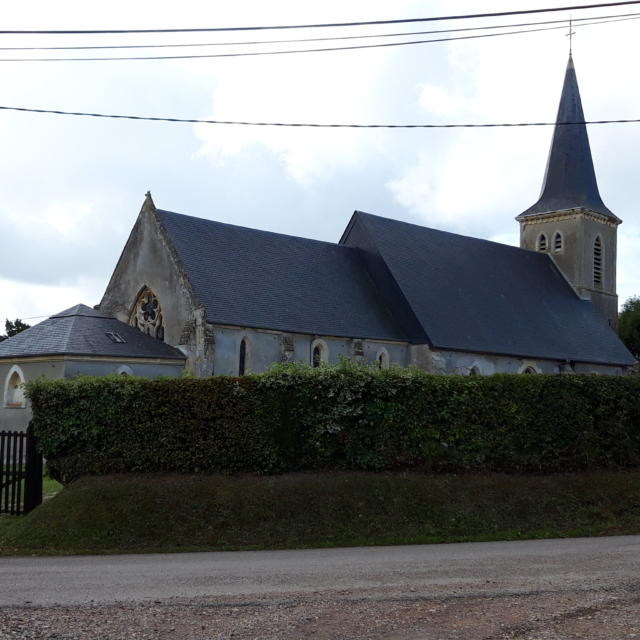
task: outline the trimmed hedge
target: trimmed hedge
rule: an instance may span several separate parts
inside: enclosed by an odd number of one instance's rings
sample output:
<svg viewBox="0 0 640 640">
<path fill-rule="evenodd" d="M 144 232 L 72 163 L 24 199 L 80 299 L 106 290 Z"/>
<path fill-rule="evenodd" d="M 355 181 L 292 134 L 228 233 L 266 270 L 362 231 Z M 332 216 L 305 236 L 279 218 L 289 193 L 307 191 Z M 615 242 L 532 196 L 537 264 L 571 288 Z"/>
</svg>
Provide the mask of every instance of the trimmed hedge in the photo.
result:
<svg viewBox="0 0 640 640">
<path fill-rule="evenodd" d="M 33 407 L 33 423 L 52 476 L 66 483 L 82 475 L 130 472 L 241 472 L 274 473 L 296 470 L 340 469 L 367 470 L 416 469 L 431 472 L 555 472 L 640 466 L 640 378 L 586 375 L 503 375 L 467 377 L 432 375 L 411 369 L 381 370 L 344 363 L 336 367 L 311 368 L 298 365 L 280 365 L 266 374 L 237 377 L 189 378 L 149 380 L 122 376 L 50 381 L 40 380 L 28 383 L 27 392 Z"/>
</svg>

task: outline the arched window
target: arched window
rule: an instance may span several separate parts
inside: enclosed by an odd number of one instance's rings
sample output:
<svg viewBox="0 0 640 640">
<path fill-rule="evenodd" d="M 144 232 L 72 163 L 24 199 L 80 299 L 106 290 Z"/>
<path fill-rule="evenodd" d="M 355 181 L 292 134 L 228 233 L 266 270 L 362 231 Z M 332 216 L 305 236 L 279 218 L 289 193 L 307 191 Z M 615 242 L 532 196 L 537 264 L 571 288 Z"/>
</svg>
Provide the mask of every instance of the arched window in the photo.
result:
<svg viewBox="0 0 640 640">
<path fill-rule="evenodd" d="M 325 342 L 321 340 L 315 340 L 312 342 L 311 357 L 311 363 L 314 368 L 318 367 L 322 364 L 327 364 L 328 360 L 328 348 Z"/>
<path fill-rule="evenodd" d="M 538 251 L 547 251 L 547 238 L 546 234 L 542 233 L 538 236 L 537 243 L 537 247 Z"/>
<path fill-rule="evenodd" d="M 471 368 L 469 371 L 469 375 L 471 376 L 475 376 L 480 375 L 480 371 L 478 367 L 474 365 Z"/>
<path fill-rule="evenodd" d="M 376 364 L 379 369 L 385 369 L 389 368 L 389 355 L 386 349 L 383 348 L 377 353 L 376 358 Z"/>
<path fill-rule="evenodd" d="M 157 297 L 148 287 L 144 287 L 139 294 L 134 306 L 132 314 L 130 318 L 130 324 L 145 333 L 159 340 L 164 341 L 164 320 L 162 310 Z"/>
<path fill-rule="evenodd" d="M 554 235 L 553 242 L 553 248 L 554 252 L 559 252 L 563 250 L 563 237 L 561 232 L 560 231 L 556 231 Z"/>
<path fill-rule="evenodd" d="M 121 365 L 116 371 L 117 374 L 123 376 L 133 376 L 134 374 L 132 368 L 127 365 Z"/>
<path fill-rule="evenodd" d="M 603 248 L 600 236 L 597 236 L 594 241 L 593 256 L 593 283 L 595 287 L 602 287 L 603 281 Z"/>
<path fill-rule="evenodd" d="M 568 360 L 561 362 L 558 366 L 558 372 L 562 374 L 563 373 L 575 373 L 575 362 L 573 361 Z"/>
<path fill-rule="evenodd" d="M 535 374 L 539 372 L 533 367 L 531 366 L 528 366 L 521 372 L 524 374 Z"/>
<path fill-rule="evenodd" d="M 10 370 L 5 383 L 5 406 L 13 408 L 24 408 L 26 405 L 24 390 L 24 376 L 19 367 L 15 366 Z"/>
<path fill-rule="evenodd" d="M 239 375 L 241 376 L 245 375 L 246 368 L 247 352 L 247 339 L 243 338 L 240 344 L 239 355 Z"/>
</svg>

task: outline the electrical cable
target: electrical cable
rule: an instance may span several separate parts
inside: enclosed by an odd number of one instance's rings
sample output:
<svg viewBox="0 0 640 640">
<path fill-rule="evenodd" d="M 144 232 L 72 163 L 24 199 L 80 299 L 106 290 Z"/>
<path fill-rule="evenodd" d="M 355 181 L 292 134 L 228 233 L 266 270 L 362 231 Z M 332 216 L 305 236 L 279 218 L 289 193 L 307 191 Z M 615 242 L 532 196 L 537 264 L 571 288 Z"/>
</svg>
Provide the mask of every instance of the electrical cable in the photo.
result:
<svg viewBox="0 0 640 640">
<path fill-rule="evenodd" d="M 114 29 L 92 30 L 0 30 L 1 35 L 59 35 L 153 33 L 217 32 L 271 30 L 298 29 L 355 27 L 362 26 L 426 22 L 484 18 L 556 12 L 561 11 L 574 11 L 598 8 L 640 4 L 640 0 L 624 0 L 615 2 L 586 4 L 538 9 L 517 10 L 474 14 L 383 20 L 307 24 L 233 27 L 204 27 L 182 28 L 146 29 Z"/>
<path fill-rule="evenodd" d="M 432 39 L 359 45 L 353 45 L 341 47 L 327 47 L 308 49 L 293 49 L 269 51 L 257 51 L 211 54 L 191 54 L 140 56 L 97 57 L 13 58 L 0 58 L 0 62 L 84 62 L 117 61 L 164 60 L 176 60 L 226 58 L 268 56 L 294 54 L 360 50 L 415 45 L 422 44 L 496 37 L 508 35 L 518 35 L 566 28 L 564 25 L 512 31 Z M 637 17 L 623 19 L 598 21 L 574 25 L 580 27 L 637 19 Z"/>
<path fill-rule="evenodd" d="M 562 19 L 486 26 L 420 31 L 341 36 L 247 41 L 196 43 L 132 44 L 106 45 L 47 46 L 24 46 L 0 47 L 0 51 L 45 51 L 68 50 L 141 49 L 231 46 L 253 46 L 257 45 L 349 40 L 368 39 L 449 33 L 490 30 L 494 29 L 523 27 L 554 24 L 566 24 L 568 20 Z M 617 18 L 624 19 L 631 19 L 640 15 L 640 13 L 625 13 L 572 19 L 574 26 L 584 26 L 576 23 L 595 20 L 612 21 Z"/>
<path fill-rule="evenodd" d="M 18 317 L 18 319 L 22 321 L 29 320 L 45 318 L 47 318 L 51 317 L 52 314 L 50 315 L 34 316 L 30 317 L 26 317 L 22 318 L 23 317 Z"/>
<path fill-rule="evenodd" d="M 198 124 L 227 125 L 266 127 L 328 128 L 383 129 L 439 129 L 462 128 L 504 128 L 527 127 L 584 125 L 591 124 L 618 124 L 639 123 L 640 119 L 612 119 L 554 122 L 489 123 L 413 124 L 366 124 L 344 123 L 298 123 L 216 120 L 189 118 L 179 118 L 144 116 L 124 115 L 41 109 L 21 107 L 0 106 L 0 110 L 33 113 L 87 117 L 144 121 Z"/>
</svg>

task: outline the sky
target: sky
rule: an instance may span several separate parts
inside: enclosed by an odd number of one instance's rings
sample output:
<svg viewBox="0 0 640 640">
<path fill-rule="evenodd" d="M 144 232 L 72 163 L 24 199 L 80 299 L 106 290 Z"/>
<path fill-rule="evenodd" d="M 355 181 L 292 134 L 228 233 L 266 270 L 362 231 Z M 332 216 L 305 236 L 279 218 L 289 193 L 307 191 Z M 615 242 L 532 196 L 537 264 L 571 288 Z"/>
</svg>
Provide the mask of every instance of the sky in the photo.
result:
<svg viewBox="0 0 640 640">
<path fill-rule="evenodd" d="M 0 319 L 21 317 L 32 323 L 78 303 L 98 304 L 148 191 L 158 208 L 260 229 L 337 242 L 355 209 L 435 228 L 516 245 L 520 234 L 514 217 L 537 201 L 543 178 L 552 127 L 465 129 L 302 129 L 140 122 L 0 111 Z M 1 106 L 202 119 L 333 123 L 460 123 L 554 121 L 568 55 L 567 27 L 538 33 L 351 51 L 211 59 L 90 62 L 0 62 Z M 325 0 L 321 3 L 275 0 L 151 2 L 114 0 L 100 4 L 68 0 L 28 0 L 3 8 L 3 29 L 115 29 L 240 26 L 399 19 L 509 10 L 515 6 L 510 0 L 394 0 Z M 640 118 L 640 88 L 634 63 L 640 56 L 639 20 L 574 28 L 573 54 L 587 120 Z M 590 125 L 589 134 L 600 191 L 606 205 L 624 221 L 618 232 L 618 291 L 620 302 L 640 293 L 639 124 Z M 147 35 L 20 36 L 0 34 L 0 47 L 194 43 L 414 31 L 570 18 L 565 11 L 553 14 L 350 29 Z M 632 6 L 572 12 L 574 18 L 640 11 Z M 518 9 L 569 5 L 570 1 L 529 0 L 517 4 Z M 93 54 L 97 52 L 4 52 L 0 57 Z M 190 48 L 181 51 L 209 53 L 215 48 Z M 286 48 L 319 46 L 302 42 Z M 217 46 L 215 52 L 241 49 Z"/>
</svg>

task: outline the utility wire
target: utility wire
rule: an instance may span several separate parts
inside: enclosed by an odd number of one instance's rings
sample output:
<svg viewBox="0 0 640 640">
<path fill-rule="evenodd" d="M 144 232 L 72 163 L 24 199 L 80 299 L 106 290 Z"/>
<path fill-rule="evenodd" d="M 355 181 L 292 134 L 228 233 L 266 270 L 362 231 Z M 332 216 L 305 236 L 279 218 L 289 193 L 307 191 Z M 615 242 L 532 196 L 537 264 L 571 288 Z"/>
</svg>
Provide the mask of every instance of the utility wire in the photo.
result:
<svg viewBox="0 0 640 640">
<path fill-rule="evenodd" d="M 352 40 L 423 35 L 477 31 L 555 24 L 567 24 L 567 19 L 558 20 L 536 21 L 510 24 L 490 25 L 484 26 L 423 31 L 401 32 L 359 35 L 267 40 L 215 42 L 203 43 L 125 44 L 113 45 L 87 45 L 65 46 L 24 46 L 0 47 L 0 51 L 45 51 L 68 50 L 142 49 L 199 47 L 234 46 L 251 46 L 269 44 L 302 43 L 307 42 Z M 631 19 L 640 15 L 640 13 L 626 13 L 583 18 L 573 18 L 573 24 L 593 20 L 612 21 L 617 18 Z"/>
<path fill-rule="evenodd" d="M 53 35 L 92 34 L 162 33 L 211 32 L 246 31 L 321 28 L 334 28 L 409 23 L 472 19 L 555 12 L 562 11 L 574 11 L 606 7 L 621 6 L 640 4 L 640 0 L 627 0 L 617 2 L 599 3 L 545 8 L 473 14 L 387 20 L 359 21 L 336 23 L 297 24 L 261 26 L 227 27 L 170 28 L 158 29 L 121 29 L 99 30 L 0 30 L 0 34 L 24 35 L 28 34 Z"/>
<path fill-rule="evenodd" d="M 0 106 L 0 110 L 34 113 L 100 118 L 121 119 L 144 121 L 201 124 L 251 126 L 260 127 L 334 128 L 377 129 L 420 129 L 463 128 L 490 128 L 560 126 L 596 124 L 616 124 L 639 123 L 640 119 L 619 119 L 546 122 L 493 123 L 433 124 L 366 124 L 344 123 L 301 123 L 242 121 L 197 119 L 107 114 L 86 112 L 77 112 L 20 107 Z"/>
<path fill-rule="evenodd" d="M 204 59 L 267 56 L 308 53 L 318 53 L 353 50 L 359 50 L 405 46 L 422 44 L 474 39 L 533 33 L 552 30 L 565 29 L 565 25 L 493 33 L 489 33 L 432 39 L 345 46 L 339 47 L 327 47 L 308 49 L 296 49 L 209 54 L 189 54 L 137 56 L 97 57 L 14 58 L 0 58 L 0 62 L 78 62 L 160 60 Z M 597 21 L 576 25 L 581 27 L 620 21 L 638 19 L 638 17 L 631 17 L 622 19 Z"/>
<path fill-rule="evenodd" d="M 38 319 L 51 317 L 52 313 L 51 315 L 36 316 L 28 317 L 18 317 L 21 321 Z"/>
</svg>

